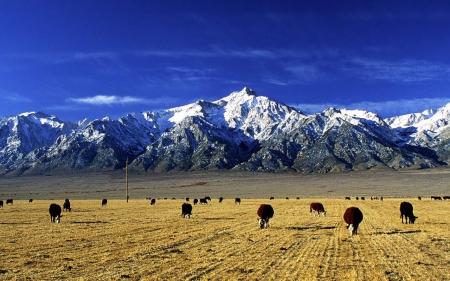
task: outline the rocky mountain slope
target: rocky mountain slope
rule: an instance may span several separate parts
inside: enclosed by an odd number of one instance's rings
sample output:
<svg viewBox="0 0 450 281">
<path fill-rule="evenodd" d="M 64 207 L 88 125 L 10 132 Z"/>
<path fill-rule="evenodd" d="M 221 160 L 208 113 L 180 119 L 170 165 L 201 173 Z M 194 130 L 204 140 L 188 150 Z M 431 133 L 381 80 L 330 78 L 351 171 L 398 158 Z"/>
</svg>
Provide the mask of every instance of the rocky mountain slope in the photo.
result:
<svg viewBox="0 0 450 281">
<path fill-rule="evenodd" d="M 450 145 L 450 104 L 439 109 L 382 120 L 377 114 L 360 110 L 330 109 L 311 115 L 306 115 L 298 110 L 263 96 L 258 96 L 251 89 L 245 88 L 219 100 L 210 102 L 202 100 L 180 107 L 160 111 L 138 113 L 111 120 L 107 118 L 92 121 L 84 120 L 77 123 L 64 122 L 55 117 L 39 112 L 22 114 L 10 117 L 0 117 L 0 174 L 40 173 L 52 170 L 74 171 L 83 170 L 103 171 L 124 168 L 128 159 L 130 170 L 155 171 L 186 171 L 200 169 L 238 169 L 256 171 L 275 171 L 324 172 L 379 168 L 401 169 L 406 168 L 428 168 L 450 163 L 450 155 L 447 151 Z"/>
</svg>

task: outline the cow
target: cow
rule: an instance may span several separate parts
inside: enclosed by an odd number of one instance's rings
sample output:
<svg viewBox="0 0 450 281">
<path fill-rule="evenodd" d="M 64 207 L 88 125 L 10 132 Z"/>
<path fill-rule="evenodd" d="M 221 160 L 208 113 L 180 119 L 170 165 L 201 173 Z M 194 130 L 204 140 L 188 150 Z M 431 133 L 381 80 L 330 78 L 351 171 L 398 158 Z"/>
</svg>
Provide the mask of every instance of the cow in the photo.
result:
<svg viewBox="0 0 450 281">
<path fill-rule="evenodd" d="M 189 219 L 192 214 L 192 205 L 188 203 L 183 203 L 182 206 L 182 212 L 181 216 L 184 218 L 185 218 Z"/>
<path fill-rule="evenodd" d="M 108 205 L 107 204 L 107 199 L 102 199 L 101 203 L 101 207 Z"/>
<path fill-rule="evenodd" d="M 52 203 L 49 208 L 49 213 L 51 218 L 51 222 L 53 222 L 60 223 L 61 213 L 61 207 L 57 204 Z"/>
<path fill-rule="evenodd" d="M 270 197 L 270 200 L 274 200 L 274 197 Z"/>
<path fill-rule="evenodd" d="M 442 197 L 440 196 L 431 196 L 431 200 L 442 200 Z"/>
<path fill-rule="evenodd" d="M 405 217 L 405 222 L 407 225 L 408 221 L 408 217 L 411 224 L 414 224 L 415 220 L 419 217 L 414 216 L 413 211 L 413 206 L 411 203 L 407 202 L 402 202 L 400 205 L 400 216 L 402 220 L 402 224 L 403 222 L 403 217 Z"/>
<path fill-rule="evenodd" d="M 29 203 L 32 203 L 33 201 L 33 199 L 29 199 Z"/>
<path fill-rule="evenodd" d="M 201 203 L 199 204 L 208 204 L 207 199 L 205 198 L 201 198 L 199 202 Z"/>
<path fill-rule="evenodd" d="M 13 205 L 13 199 L 7 199 L 6 201 L 6 205 L 10 204 Z"/>
<path fill-rule="evenodd" d="M 345 197 L 345 200 L 351 200 L 351 198 L 349 197 Z"/>
<path fill-rule="evenodd" d="M 363 219 L 363 215 L 360 209 L 356 207 L 350 207 L 346 209 L 346 210 L 343 217 L 345 222 L 348 224 L 347 228 L 349 231 L 351 236 L 356 235 L 358 234 L 357 230 L 359 225 L 362 221 Z"/>
<path fill-rule="evenodd" d="M 0 207 L 3 208 L 3 202 L 4 201 L 0 200 Z"/>
<path fill-rule="evenodd" d="M 235 204 L 240 205 L 241 201 L 241 199 L 239 198 L 235 198 Z"/>
<path fill-rule="evenodd" d="M 286 197 L 286 200 L 289 200 L 289 197 Z"/>
<path fill-rule="evenodd" d="M 419 201 L 423 199 L 422 198 L 421 196 L 418 196 L 418 199 Z"/>
<path fill-rule="evenodd" d="M 193 201 L 193 202 L 195 206 L 198 202 L 198 199 L 196 197 Z"/>
<path fill-rule="evenodd" d="M 361 197 L 360 199 L 364 201 L 365 199 L 365 197 Z"/>
<path fill-rule="evenodd" d="M 151 198 L 150 205 L 155 205 L 156 201 L 157 200 L 153 198 L 152 200 Z"/>
<path fill-rule="evenodd" d="M 222 202 L 224 198 L 222 197 L 219 198 L 219 203 L 221 203 Z"/>
<path fill-rule="evenodd" d="M 69 211 L 70 213 L 71 209 L 71 204 L 69 200 L 69 199 L 66 198 L 63 204 L 63 211 Z"/>
<path fill-rule="evenodd" d="M 316 214 L 316 212 L 319 217 L 321 213 L 324 217 L 326 216 L 326 212 L 322 203 L 315 202 L 310 204 L 310 216 L 313 215 L 315 216 Z"/>
<path fill-rule="evenodd" d="M 442 196 L 443 200 L 450 200 L 450 196 L 443 196 L 443 198 Z"/>
<path fill-rule="evenodd" d="M 209 201 L 211 201 L 211 197 L 207 196 L 204 198 Z"/>
<path fill-rule="evenodd" d="M 188 196 L 186 199 L 186 202 L 189 202 L 190 200 L 190 198 Z"/>
<path fill-rule="evenodd" d="M 261 229 L 263 229 L 269 227 L 269 219 L 273 217 L 274 213 L 274 211 L 271 205 L 267 204 L 261 204 L 257 211 L 258 218 L 258 222 Z"/>
</svg>

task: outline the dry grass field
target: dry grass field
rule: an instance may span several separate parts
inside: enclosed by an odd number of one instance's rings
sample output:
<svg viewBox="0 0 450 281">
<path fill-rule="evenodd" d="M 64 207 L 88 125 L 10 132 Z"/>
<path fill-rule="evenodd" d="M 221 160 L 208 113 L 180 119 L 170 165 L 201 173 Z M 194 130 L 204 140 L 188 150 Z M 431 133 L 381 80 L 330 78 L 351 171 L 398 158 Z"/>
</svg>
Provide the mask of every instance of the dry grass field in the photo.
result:
<svg viewBox="0 0 450 281">
<path fill-rule="evenodd" d="M 428 195 L 446 195 L 449 170 L 436 170 L 401 174 L 382 173 L 377 177 L 374 173 L 338 175 L 318 175 L 298 176 L 278 174 L 224 176 L 187 174 L 183 176 L 167 175 L 156 178 L 130 181 L 130 202 L 124 201 L 123 177 L 107 175 L 97 177 L 49 176 L 22 178 L 3 178 L 0 183 L 0 199 L 15 198 L 14 205 L 5 205 L 0 211 L 0 280 L 450 280 L 450 201 L 431 201 Z M 350 237 L 342 218 L 345 208 L 357 205 L 365 215 L 357 236 Z M 209 205 L 195 205 L 191 219 L 181 219 L 181 205 L 189 194 L 191 199 L 209 195 L 213 198 Z M 51 223 L 48 211 L 50 203 L 62 204 L 66 197 L 71 199 L 73 212 L 64 212 L 60 224 Z M 258 229 L 256 210 L 262 202 L 273 205 L 275 213 L 268 229 Z M 417 218 L 416 224 L 402 224 L 399 215 L 399 204 L 405 200 L 412 202 Z M 310 217 L 309 204 L 314 201 L 322 201 L 327 211 L 327 217 Z M 154 206 L 150 206 L 147 196 L 159 198 Z M 242 198 L 242 205 L 234 205 L 234 194 Z M 106 207 L 99 207 L 102 197 L 110 199 Z M 384 201 L 369 199 L 373 195 L 385 195 Z M 367 196 L 365 201 L 355 201 L 354 196 Z M 352 201 L 343 200 L 343 195 L 352 196 Z M 220 195 L 226 197 L 222 203 L 217 202 Z M 423 195 L 424 199 L 420 202 L 416 195 Z M 28 203 L 28 198 L 35 198 L 34 202 Z"/>
<path fill-rule="evenodd" d="M 369 200 L 363 201 L 324 198 L 318 199 L 243 199 L 241 205 L 235 205 L 233 199 L 226 199 L 221 203 L 214 197 L 210 204 L 194 206 L 192 219 L 181 219 L 181 205 L 185 200 L 158 200 L 152 207 L 147 200 L 109 200 L 108 206 L 100 208 L 100 200 L 72 200 L 73 212 L 64 212 L 60 224 L 50 223 L 48 212 L 49 200 L 36 200 L 32 203 L 22 200 L 1 209 L 0 280 L 256 280 L 450 280 L 450 202 L 410 199 L 415 209 L 415 215 L 419 217 L 415 224 L 402 225 L 399 216 L 399 204 L 404 199 L 386 199 L 382 202 Z M 350 237 L 342 218 L 345 207 L 357 206 L 364 212 L 364 219 L 360 227 L 358 236 Z M 256 211 L 260 203 L 270 203 L 276 210 L 269 229 L 258 229 Z M 321 201 L 327 209 L 327 217 L 310 217 L 308 208 L 311 201 Z"/>
</svg>

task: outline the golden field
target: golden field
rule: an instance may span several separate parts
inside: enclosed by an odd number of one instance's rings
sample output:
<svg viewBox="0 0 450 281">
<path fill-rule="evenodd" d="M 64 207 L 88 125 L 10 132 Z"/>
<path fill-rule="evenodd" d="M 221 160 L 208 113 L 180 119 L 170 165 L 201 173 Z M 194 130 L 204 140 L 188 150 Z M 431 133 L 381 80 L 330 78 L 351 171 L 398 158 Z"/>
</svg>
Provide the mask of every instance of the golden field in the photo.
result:
<svg viewBox="0 0 450 281">
<path fill-rule="evenodd" d="M 1 199 L 15 198 L 14 205 L 5 205 L 0 211 L 0 280 L 450 280 L 450 201 L 431 201 L 428 195 L 445 195 L 448 170 L 435 170 L 408 174 L 382 173 L 377 180 L 373 173 L 347 175 L 347 186 L 344 175 L 323 175 L 297 176 L 277 174 L 265 175 L 257 174 L 219 177 L 215 174 L 199 176 L 165 176 L 158 179 L 141 177 L 130 182 L 130 199 L 127 204 L 124 198 L 123 179 L 118 176 L 81 177 L 78 181 L 72 176 L 21 178 L 3 178 L 0 187 Z M 358 206 L 365 215 L 357 236 L 350 237 L 342 217 L 346 207 Z M 194 205 L 192 219 L 181 219 L 181 205 L 189 194 L 191 199 L 209 195 L 213 200 L 207 205 Z M 50 203 L 62 204 L 66 196 L 72 203 L 72 212 L 64 212 L 60 224 L 51 223 L 48 211 Z M 276 212 L 268 229 L 259 229 L 256 212 L 261 203 L 271 204 Z M 417 218 L 416 224 L 401 224 L 399 206 L 402 201 L 412 202 Z M 316 201 L 322 202 L 327 210 L 327 217 L 310 217 L 309 204 Z M 134 198 L 137 194 L 158 199 L 153 207 L 143 198 Z M 242 205 L 234 205 L 234 194 L 242 198 Z M 108 198 L 108 206 L 100 207 L 100 198 Z M 373 196 L 386 196 L 383 201 L 369 199 Z M 355 201 L 354 196 L 367 196 L 365 201 Z M 352 201 L 344 200 L 342 195 L 352 196 Z M 226 198 L 222 203 L 217 202 L 220 195 Z M 423 201 L 419 201 L 416 195 L 424 195 Z M 309 187 L 300 188 L 306 181 Z M 28 204 L 28 197 L 36 200 Z M 92 185 L 92 191 L 83 188 Z M 370 185 L 374 189 L 363 189 Z"/>
</svg>

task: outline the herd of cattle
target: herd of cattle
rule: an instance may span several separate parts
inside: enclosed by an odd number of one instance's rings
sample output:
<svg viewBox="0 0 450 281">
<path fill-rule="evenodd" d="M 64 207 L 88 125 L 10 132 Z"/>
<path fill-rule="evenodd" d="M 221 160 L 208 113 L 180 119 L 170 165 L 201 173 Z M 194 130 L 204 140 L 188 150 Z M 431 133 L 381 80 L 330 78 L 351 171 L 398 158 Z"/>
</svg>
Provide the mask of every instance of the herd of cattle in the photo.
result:
<svg viewBox="0 0 450 281">
<path fill-rule="evenodd" d="M 348 207 L 344 213 L 343 218 L 351 235 L 357 235 L 358 226 L 363 221 L 363 214 L 359 208 L 355 207 Z M 257 210 L 258 222 L 261 229 L 269 227 L 269 221 L 274 215 L 274 208 L 269 204 L 261 204 Z M 60 212 L 64 211 L 71 212 L 71 204 L 69 199 L 65 199 L 62 209 L 58 204 L 52 203 L 49 208 L 49 211 L 51 222 L 59 223 L 62 216 Z M 413 205 L 409 202 L 402 202 L 400 205 L 400 216 L 402 220 L 402 223 L 414 223 L 417 218 L 413 213 Z M 326 212 L 322 203 L 318 202 L 314 202 L 310 204 L 310 216 L 326 216 Z M 190 219 L 193 207 L 190 203 L 183 203 L 181 217 Z M 210 197 L 205 197 L 200 199 L 194 199 L 192 204 L 208 204 L 208 201 L 212 201 Z M 450 196 L 431 196 L 431 200 L 449 200 Z M 157 199 L 145 198 L 149 200 L 151 205 L 155 205 Z M 101 204 L 101 208 L 107 205 L 107 199 L 102 199 Z M 13 199 L 6 199 L 6 205 L 13 205 Z M 237 205 L 241 204 L 241 199 L 236 197 L 234 201 Z M 0 208 L 3 208 L 3 201 L 0 199 Z M 219 203 L 223 202 L 223 197 L 219 197 Z M 350 200 L 350 197 L 345 197 L 345 200 Z M 32 203 L 34 199 L 30 199 L 29 202 Z M 270 197 L 270 201 L 274 199 L 274 197 Z M 186 197 L 186 201 L 190 201 L 190 199 Z M 422 199 L 419 195 L 418 200 Z M 375 198 L 371 197 L 372 201 Z M 364 196 L 360 198 L 363 200 Z M 380 200 L 383 200 L 381 196 Z"/>
<path fill-rule="evenodd" d="M 364 216 L 360 209 L 356 207 L 350 207 L 345 210 L 343 218 L 351 235 L 358 235 L 358 226 L 362 221 Z M 274 211 L 272 206 L 268 204 L 261 204 L 256 212 L 258 216 L 258 223 L 261 229 L 269 227 L 269 221 L 274 215 Z M 62 215 L 61 212 L 64 211 L 70 212 L 72 210 L 69 199 L 64 199 L 63 208 L 57 204 L 54 203 L 50 204 L 49 213 L 51 222 L 60 223 Z M 408 202 L 402 202 L 400 205 L 400 215 L 403 224 L 403 218 L 405 218 L 405 223 L 414 223 L 417 218 L 413 212 L 413 205 Z M 327 213 L 322 203 L 318 202 L 312 202 L 309 207 L 310 216 L 321 216 L 325 217 Z M 183 203 L 181 206 L 181 217 L 189 219 L 192 214 L 192 205 L 188 203 Z M 195 198 L 193 201 L 194 205 L 199 204 L 208 204 L 208 201 L 211 201 L 211 197 L 204 197 L 199 200 Z M 431 196 L 431 200 L 445 200 L 450 199 L 450 196 L 439 197 L 437 196 Z M 108 201 L 107 199 L 102 199 L 101 204 L 101 208 L 107 205 Z M 146 199 L 150 200 L 150 205 L 156 205 L 156 199 L 146 198 Z M 241 198 L 235 198 L 234 203 L 240 206 L 241 202 Z M 14 203 L 13 199 L 7 199 L 6 202 L 7 205 Z M 0 208 L 3 208 L 3 200 L 0 200 Z M 219 203 L 223 202 L 223 197 L 219 197 Z M 376 200 L 384 200 L 381 198 L 375 197 Z M 350 200 L 350 197 L 345 197 L 345 200 Z M 32 203 L 34 199 L 30 199 L 28 202 Z M 270 201 L 274 199 L 274 197 L 270 197 Z M 364 201 L 364 196 L 360 198 Z M 186 198 L 186 202 L 191 199 Z M 420 196 L 417 199 L 422 200 Z M 371 197 L 372 201 L 375 198 Z"/>
</svg>

